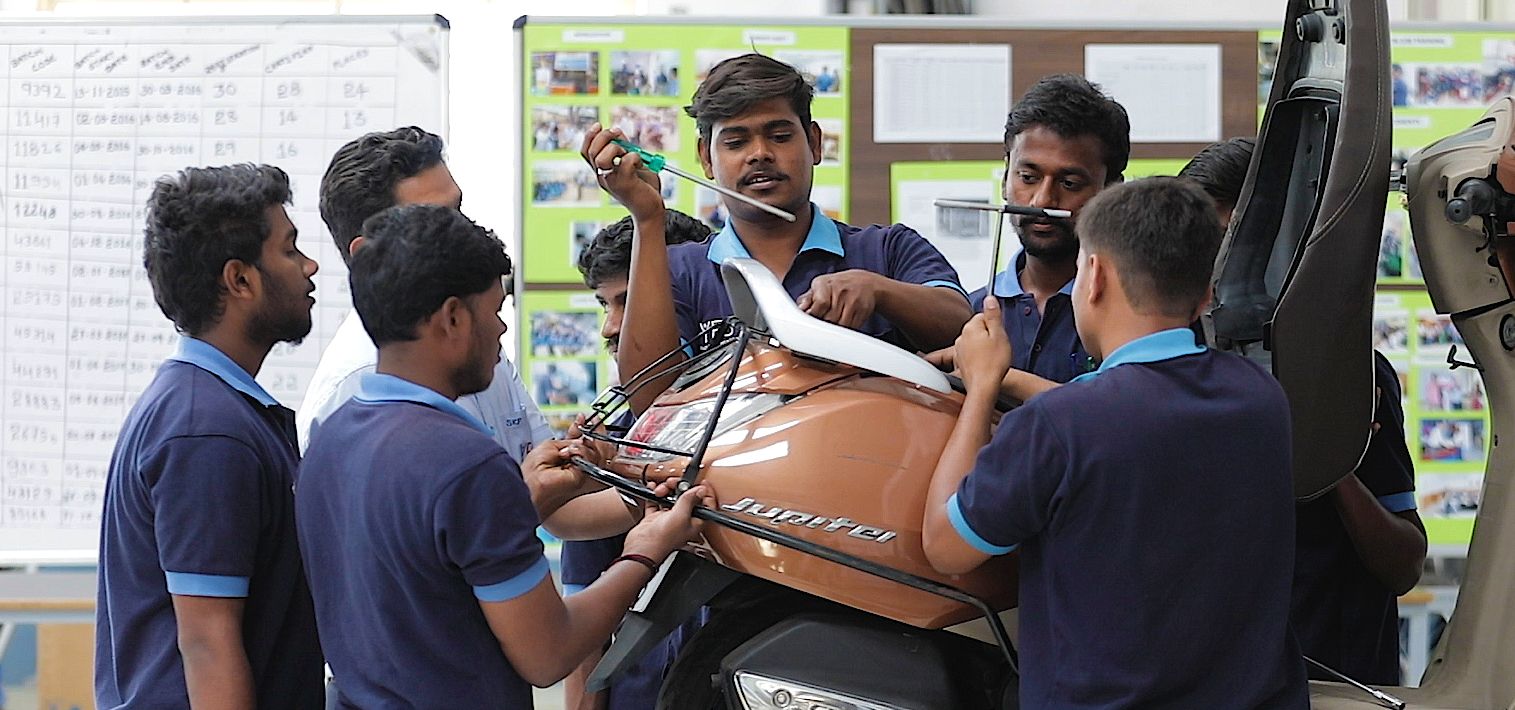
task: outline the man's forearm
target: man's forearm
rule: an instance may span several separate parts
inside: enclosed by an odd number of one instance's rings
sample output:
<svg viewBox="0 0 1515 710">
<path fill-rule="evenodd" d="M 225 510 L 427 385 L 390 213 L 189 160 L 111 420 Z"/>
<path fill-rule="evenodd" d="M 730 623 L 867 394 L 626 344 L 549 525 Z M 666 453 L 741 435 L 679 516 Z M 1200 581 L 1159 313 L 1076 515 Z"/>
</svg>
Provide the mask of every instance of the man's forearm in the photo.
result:
<svg viewBox="0 0 1515 710">
<path fill-rule="evenodd" d="M 1001 393 L 1013 399 L 1024 402 L 1041 393 L 1059 387 L 1058 383 L 1041 377 L 1032 373 L 1011 368 L 1002 380 L 1000 387 Z"/>
<path fill-rule="evenodd" d="M 962 331 L 963 326 L 973 315 L 971 308 L 962 294 L 951 288 L 904 283 L 880 276 L 881 282 L 876 300 L 877 311 L 902 331 L 919 350 L 930 351 L 950 346 Z"/>
<path fill-rule="evenodd" d="M 610 489 L 578 497 L 560 507 L 542 522 L 544 528 L 560 540 L 593 540 L 626 533 L 640 518 L 640 511 L 634 512 L 625 503 L 617 491 Z"/>
<path fill-rule="evenodd" d="M 990 426 L 996 394 L 991 388 L 972 388 L 966 395 L 957 421 L 940 457 L 929 488 L 927 506 L 928 510 L 942 507 L 956 490 L 972 468 L 979 452 L 988 442 L 991 436 Z"/>
<path fill-rule="evenodd" d="M 1387 511 L 1355 475 L 1348 475 L 1331 493 L 1334 503 L 1357 553 L 1368 570 L 1395 594 L 1402 594 L 1410 590 L 1419 580 L 1427 549 L 1426 533 L 1413 521 Z"/>
<path fill-rule="evenodd" d="M 672 281 L 665 238 L 665 213 L 660 211 L 655 217 L 636 221 L 628 283 L 627 302 L 621 332 L 617 363 L 620 380 L 629 390 L 637 388 L 629 400 L 633 412 L 642 413 L 652 402 L 675 378 L 670 374 L 648 383 L 633 382 L 633 378 L 649 365 L 678 347 L 679 340 L 672 289 Z M 676 360 L 682 360 L 683 355 L 675 355 Z"/>
<path fill-rule="evenodd" d="M 964 572 L 982 563 L 984 556 L 961 545 L 954 545 L 947 542 L 956 532 L 952 527 L 946 511 L 947 503 L 972 469 L 978 453 L 991 439 L 990 425 L 997 391 L 992 387 L 969 388 L 955 426 L 940 457 L 929 487 L 923 522 L 923 548 L 929 561 L 939 571 L 958 573 Z"/>
<path fill-rule="evenodd" d="M 180 646 L 191 709 L 196 710 L 252 710 L 256 703 L 250 667 L 246 654 L 240 643 L 234 644 L 216 641 L 199 641 L 180 637 Z"/>
</svg>

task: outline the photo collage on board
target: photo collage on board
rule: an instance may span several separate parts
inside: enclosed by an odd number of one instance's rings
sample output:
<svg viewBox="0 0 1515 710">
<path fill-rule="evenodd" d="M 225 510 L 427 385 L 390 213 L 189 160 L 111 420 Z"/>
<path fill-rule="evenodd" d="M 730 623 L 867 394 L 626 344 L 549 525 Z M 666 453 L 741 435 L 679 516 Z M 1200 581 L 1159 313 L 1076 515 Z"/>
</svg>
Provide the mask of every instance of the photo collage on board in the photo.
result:
<svg viewBox="0 0 1515 710">
<path fill-rule="evenodd" d="M 593 171 L 578 154 L 585 135 L 593 124 L 620 129 L 628 140 L 688 172 L 702 176 L 697 125 L 685 112 L 698 85 L 720 61 L 755 50 L 795 66 L 815 88 L 812 116 L 822 130 L 820 165 L 816 166 L 811 197 L 827 217 L 845 219 L 848 73 L 848 29 L 844 27 L 748 28 L 733 26 L 630 26 L 622 28 L 542 24 L 524 28 L 523 209 L 520 260 L 526 285 L 521 297 L 519 358 L 525 383 L 553 425 L 563 431 L 610 384 L 612 372 L 600 334 L 601 316 L 597 301 L 585 290 L 577 265 L 581 251 L 600 230 L 626 216 L 626 211 L 599 188 Z M 716 231 L 726 226 L 727 212 L 717 193 L 663 171 L 658 177 L 665 205 L 699 218 Z"/>
</svg>

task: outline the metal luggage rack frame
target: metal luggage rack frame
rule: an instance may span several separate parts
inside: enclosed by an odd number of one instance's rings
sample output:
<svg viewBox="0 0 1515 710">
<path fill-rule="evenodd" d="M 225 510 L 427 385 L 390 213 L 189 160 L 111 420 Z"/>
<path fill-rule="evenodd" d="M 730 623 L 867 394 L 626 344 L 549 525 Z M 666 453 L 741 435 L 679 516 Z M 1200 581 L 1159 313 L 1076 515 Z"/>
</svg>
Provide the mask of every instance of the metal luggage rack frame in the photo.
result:
<svg viewBox="0 0 1515 710">
<path fill-rule="evenodd" d="M 748 347 L 754 336 L 767 339 L 769 334 L 752 328 L 733 317 L 703 328 L 696 341 L 706 339 L 722 327 L 733 329 L 733 335 L 721 339 L 700 354 L 668 364 L 683 348 L 672 350 L 638 372 L 627 385 L 614 385 L 597 397 L 581 430 L 583 437 L 598 441 L 690 458 L 678 485 L 679 494 L 693 486 L 738 374 Z M 647 385 L 669 375 L 686 373 L 697 365 L 711 365 L 702 359 L 721 351 L 728 352 L 710 371 L 729 361 L 729 368 L 715 400 L 713 411 L 693 451 L 682 451 L 628 438 L 630 428 L 609 424 L 624 411 L 629 411 L 630 398 Z M 911 588 L 971 606 L 984 618 L 1011 669 L 1018 672 L 1018 655 L 999 616 L 986 601 L 953 586 L 837 550 L 709 508 L 696 505 L 693 511 L 694 517 Z M 574 457 L 571 462 L 588 477 L 619 492 L 623 497 L 669 509 L 675 504 L 675 496 L 660 496 L 643 482 L 631 480 L 601 467 L 582 457 Z"/>
</svg>

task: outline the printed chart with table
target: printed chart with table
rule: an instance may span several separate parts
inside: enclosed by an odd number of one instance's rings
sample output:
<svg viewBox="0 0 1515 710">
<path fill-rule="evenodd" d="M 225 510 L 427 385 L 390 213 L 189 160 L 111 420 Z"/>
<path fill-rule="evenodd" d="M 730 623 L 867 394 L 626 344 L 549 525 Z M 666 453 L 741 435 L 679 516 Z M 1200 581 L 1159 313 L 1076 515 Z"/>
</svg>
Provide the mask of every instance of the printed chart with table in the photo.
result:
<svg viewBox="0 0 1515 710">
<path fill-rule="evenodd" d="M 280 345 L 259 374 L 259 382 L 288 407 L 297 407 L 322 348 L 349 309 L 345 272 L 317 212 L 317 184 L 336 148 L 364 132 L 413 123 L 445 133 L 446 22 L 429 18 L 349 18 L 276 22 L 265 20 L 148 23 L 0 24 L 0 96 L 4 183 L 0 326 L 0 390 L 0 560 L 93 558 L 106 468 L 121 419 L 180 338 L 154 301 L 141 259 L 144 204 L 157 180 L 184 167 L 251 162 L 278 165 L 290 174 L 294 197 L 289 209 L 302 249 L 320 262 L 313 332 L 299 346 Z"/>
</svg>

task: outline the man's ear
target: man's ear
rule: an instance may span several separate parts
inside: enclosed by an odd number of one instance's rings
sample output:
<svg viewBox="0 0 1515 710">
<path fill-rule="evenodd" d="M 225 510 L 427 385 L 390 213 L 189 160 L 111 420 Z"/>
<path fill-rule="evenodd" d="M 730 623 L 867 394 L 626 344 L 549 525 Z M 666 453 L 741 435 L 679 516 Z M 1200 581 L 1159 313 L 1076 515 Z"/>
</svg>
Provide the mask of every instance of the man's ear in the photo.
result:
<svg viewBox="0 0 1515 710">
<path fill-rule="evenodd" d="M 1000 191 L 1002 199 L 1008 204 L 1014 202 L 1011 198 L 1009 187 L 1009 182 L 1011 174 L 1011 158 L 1008 149 L 1004 159 L 1001 177 Z"/>
<path fill-rule="evenodd" d="M 817 122 L 812 120 L 809 125 L 807 131 L 808 142 L 812 153 L 812 165 L 819 165 L 822 161 L 822 153 L 821 149 L 822 135 L 822 130 Z"/>
<path fill-rule="evenodd" d="M 712 162 L 709 143 L 707 138 L 702 135 L 697 140 L 697 147 L 698 157 L 702 167 L 706 179 L 715 180 L 712 167 Z"/>
<path fill-rule="evenodd" d="M 468 332 L 472 324 L 472 314 L 464 300 L 456 296 L 451 296 L 446 299 L 438 310 L 433 316 L 436 325 L 447 339 L 470 336 Z"/>
<path fill-rule="evenodd" d="M 1080 277 L 1086 278 L 1086 296 L 1090 305 L 1100 304 L 1109 295 L 1108 290 L 1111 285 L 1109 280 L 1115 276 L 1110 270 L 1108 262 L 1097 253 L 1089 253 L 1080 273 Z"/>
<path fill-rule="evenodd" d="M 230 259 L 224 263 L 221 275 L 221 284 L 225 290 L 228 303 L 239 300 L 252 301 L 256 300 L 261 289 L 261 273 L 254 265 L 239 259 Z"/>
<path fill-rule="evenodd" d="M 350 257 L 355 255 L 360 247 L 366 242 L 366 237 L 358 234 L 350 243 L 348 249 L 348 256 Z"/>
<path fill-rule="evenodd" d="M 1214 293 L 1214 289 L 1213 284 L 1206 286 L 1204 295 L 1191 317 L 1191 322 L 1198 321 L 1201 317 L 1209 308 L 1213 301 Z"/>
</svg>

